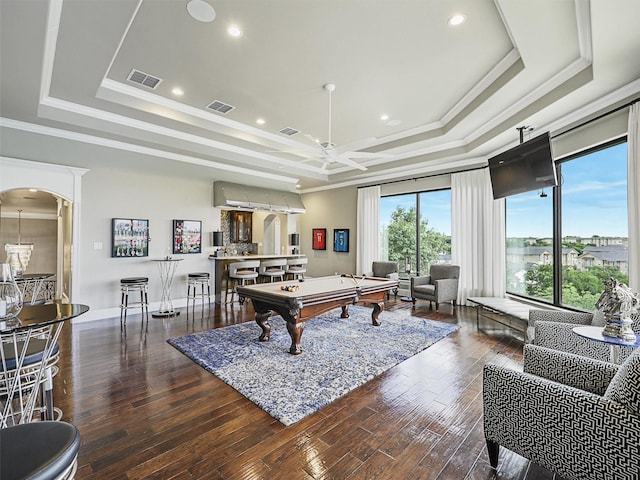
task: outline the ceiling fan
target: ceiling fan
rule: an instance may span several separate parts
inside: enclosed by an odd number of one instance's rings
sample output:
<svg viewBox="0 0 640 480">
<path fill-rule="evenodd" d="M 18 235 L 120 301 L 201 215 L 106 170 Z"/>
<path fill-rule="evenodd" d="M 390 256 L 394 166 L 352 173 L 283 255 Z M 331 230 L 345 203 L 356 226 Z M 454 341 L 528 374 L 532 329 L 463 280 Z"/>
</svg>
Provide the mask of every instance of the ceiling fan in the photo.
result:
<svg viewBox="0 0 640 480">
<path fill-rule="evenodd" d="M 321 142 L 309 135 L 305 135 L 320 146 L 320 153 L 318 157 L 323 163 L 323 169 L 326 169 L 328 165 L 335 163 L 339 163 L 365 171 L 368 169 L 353 159 L 376 158 L 383 158 L 390 157 L 390 155 L 364 152 L 347 152 L 337 153 L 336 146 L 332 141 L 332 94 L 335 90 L 336 86 L 332 83 L 328 83 L 323 86 L 324 90 L 328 92 L 329 101 L 328 116 L 328 136 L 327 141 Z"/>
</svg>

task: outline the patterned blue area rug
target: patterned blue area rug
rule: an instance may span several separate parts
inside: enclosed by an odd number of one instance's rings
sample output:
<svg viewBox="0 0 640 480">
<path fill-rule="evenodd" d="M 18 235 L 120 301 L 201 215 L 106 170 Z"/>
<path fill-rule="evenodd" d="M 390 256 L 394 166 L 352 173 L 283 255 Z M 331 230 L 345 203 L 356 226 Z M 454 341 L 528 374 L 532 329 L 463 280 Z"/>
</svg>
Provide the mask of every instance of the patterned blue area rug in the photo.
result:
<svg viewBox="0 0 640 480">
<path fill-rule="evenodd" d="M 333 310 L 308 321 L 301 338 L 303 353 L 296 356 L 288 353 L 291 342 L 284 320 L 279 316 L 270 317 L 271 337 L 268 342 L 257 341 L 261 330 L 254 321 L 170 339 L 168 342 L 195 362 L 224 381 L 279 421 L 286 425 L 291 425 L 445 337 L 460 327 L 456 325 L 410 316 L 408 312 L 382 312 L 379 318 L 382 326 L 374 327 L 371 322 L 371 308 L 350 306 L 350 318 L 340 319 L 340 309 Z"/>
</svg>

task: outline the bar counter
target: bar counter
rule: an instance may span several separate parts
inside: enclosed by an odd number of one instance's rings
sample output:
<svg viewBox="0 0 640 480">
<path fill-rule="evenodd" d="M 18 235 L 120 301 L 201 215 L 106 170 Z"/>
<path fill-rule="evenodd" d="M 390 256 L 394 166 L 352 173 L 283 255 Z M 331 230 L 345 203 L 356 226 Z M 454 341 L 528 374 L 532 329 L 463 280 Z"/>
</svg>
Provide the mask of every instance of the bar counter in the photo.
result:
<svg viewBox="0 0 640 480">
<path fill-rule="evenodd" d="M 250 260 L 274 259 L 281 258 L 292 258 L 305 257 L 305 255 L 297 254 L 251 254 L 247 255 L 228 255 L 216 257 L 210 254 L 209 259 L 211 262 L 211 275 L 214 280 L 215 303 L 222 303 L 221 297 L 223 283 L 226 287 L 226 277 L 227 265 L 232 262 Z"/>
</svg>

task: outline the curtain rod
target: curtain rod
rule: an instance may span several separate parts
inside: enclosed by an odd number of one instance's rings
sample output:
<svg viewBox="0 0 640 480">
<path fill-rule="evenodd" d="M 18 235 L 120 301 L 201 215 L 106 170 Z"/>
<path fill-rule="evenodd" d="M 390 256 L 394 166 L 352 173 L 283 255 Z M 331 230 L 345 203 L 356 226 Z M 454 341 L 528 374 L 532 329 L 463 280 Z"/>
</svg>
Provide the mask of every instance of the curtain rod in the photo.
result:
<svg viewBox="0 0 640 480">
<path fill-rule="evenodd" d="M 640 98 L 637 98 L 623 105 L 617 107 L 609 111 L 599 115 L 589 120 L 583 122 L 567 130 L 552 136 L 551 135 L 551 139 L 559 137 L 589 124 L 607 116 L 617 112 L 623 109 L 631 106 L 636 103 L 640 101 Z"/>
<path fill-rule="evenodd" d="M 396 180 L 363 186 L 358 186 L 357 189 L 364 188 L 368 188 L 374 186 L 380 186 L 390 184 L 421 180 L 422 179 L 454 174 L 456 173 L 460 173 L 488 168 L 488 165 L 460 170 L 419 176 L 417 177 L 413 177 L 400 180 Z"/>
<path fill-rule="evenodd" d="M 488 166 L 477 167 L 456 171 L 448 172 L 444 172 L 436 174 L 426 175 L 399 180 L 396 180 L 363 186 L 357 187 L 358 189 L 397 183 L 408 182 L 412 180 L 415 181 L 422 179 L 441 176 L 444 175 L 450 175 L 456 173 L 460 173 L 482 169 L 487 168 Z M 551 136 L 551 138 L 555 138 L 559 137 L 593 122 L 631 106 L 636 103 L 640 102 L 640 97 L 633 100 L 591 119 L 581 123 L 561 133 Z"/>
</svg>

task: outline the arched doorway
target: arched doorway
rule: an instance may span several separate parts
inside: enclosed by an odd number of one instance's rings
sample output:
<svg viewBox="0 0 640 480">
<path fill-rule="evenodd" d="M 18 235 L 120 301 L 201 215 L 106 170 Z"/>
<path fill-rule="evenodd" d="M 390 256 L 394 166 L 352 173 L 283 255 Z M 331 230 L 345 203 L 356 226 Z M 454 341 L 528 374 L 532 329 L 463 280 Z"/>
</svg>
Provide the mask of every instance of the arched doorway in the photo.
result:
<svg viewBox="0 0 640 480">
<path fill-rule="evenodd" d="M 24 160 L 4 157 L 0 157 L 0 194 L 16 190 L 25 190 L 30 193 L 31 188 L 43 192 L 55 198 L 56 203 L 57 227 L 56 254 L 56 272 L 59 291 L 56 295 L 57 298 L 78 302 L 80 297 L 79 288 L 80 283 L 79 272 L 79 248 L 71 248 L 79 244 L 81 191 L 81 184 L 82 176 L 90 170 L 86 169 Z M 4 262 L 4 241 L 1 246 L 0 259 Z M 1 218 L 4 224 L 4 213 Z M 3 211 L 8 209 L 3 205 Z M 11 237 L 10 242 L 16 241 Z"/>
<path fill-rule="evenodd" d="M 263 230 L 264 234 L 263 241 L 263 254 L 280 254 L 281 226 L 280 218 L 274 214 L 270 214 L 263 220 Z"/>
<path fill-rule="evenodd" d="M 45 299 L 59 299 L 66 300 L 70 299 L 71 273 L 70 269 L 71 261 L 70 257 L 72 210 L 72 203 L 60 196 L 35 188 L 21 188 L 0 192 L 0 259 L 3 263 L 8 258 L 7 250 L 18 244 L 31 246 L 30 253 L 22 258 L 26 274 L 51 274 L 51 280 L 47 280 L 46 284 L 49 288 L 42 293 Z"/>
</svg>

